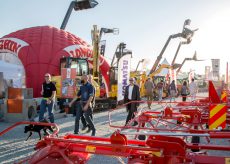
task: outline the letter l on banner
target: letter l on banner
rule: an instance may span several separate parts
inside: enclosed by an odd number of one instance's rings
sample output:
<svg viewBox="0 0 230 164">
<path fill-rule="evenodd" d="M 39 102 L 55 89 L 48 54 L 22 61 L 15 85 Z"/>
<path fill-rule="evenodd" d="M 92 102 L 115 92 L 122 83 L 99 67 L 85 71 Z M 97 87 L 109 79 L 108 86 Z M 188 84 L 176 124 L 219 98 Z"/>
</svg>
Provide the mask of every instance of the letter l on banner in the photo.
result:
<svg viewBox="0 0 230 164">
<path fill-rule="evenodd" d="M 131 54 L 127 54 L 127 55 L 122 56 L 119 61 L 118 64 L 118 86 L 117 101 L 123 100 L 124 98 L 125 89 L 126 87 L 129 83 L 130 74 L 131 60 Z"/>
</svg>

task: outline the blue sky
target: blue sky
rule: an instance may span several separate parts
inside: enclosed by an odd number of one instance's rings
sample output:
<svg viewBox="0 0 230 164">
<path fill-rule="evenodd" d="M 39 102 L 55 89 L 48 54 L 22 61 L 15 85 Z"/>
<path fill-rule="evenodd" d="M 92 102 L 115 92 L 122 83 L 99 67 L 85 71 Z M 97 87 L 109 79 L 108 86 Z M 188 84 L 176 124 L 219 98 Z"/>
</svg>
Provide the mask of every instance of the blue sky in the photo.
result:
<svg viewBox="0 0 230 164">
<path fill-rule="evenodd" d="M 191 69 L 195 69 L 197 73 L 204 73 L 204 65 L 211 65 L 210 59 L 217 58 L 221 58 L 221 72 L 225 73 L 225 63 L 230 61 L 229 53 L 230 54 L 229 42 L 230 34 L 230 0 L 194 0 L 190 1 L 180 0 L 146 0 L 142 1 L 132 0 L 97 0 L 100 4 L 93 9 L 75 12 L 73 11 L 66 28 L 66 30 L 80 37 L 91 44 L 91 36 L 90 32 L 94 24 L 99 27 L 114 28 L 119 28 L 120 32 L 119 35 L 108 34 L 103 36 L 102 41 L 104 38 L 107 42 L 105 58 L 111 59 L 115 51 L 117 45 L 121 42 L 126 42 L 127 48 L 133 51 L 132 67 L 135 68 L 138 61 L 144 58 L 148 59 L 150 69 L 163 47 L 169 35 L 181 32 L 183 24 L 185 19 L 192 19 L 191 28 L 199 28 L 195 35 L 191 44 L 182 46 L 177 58 L 176 62 L 181 63 L 185 57 L 192 57 L 196 49 L 198 58 L 207 59 L 205 62 L 187 62 L 181 70 L 187 71 Z M 59 27 L 70 4 L 71 0 L 41 0 L 37 1 L 25 0 L 18 1 L 14 0 L 8 0 L 2 2 L 0 6 L 1 20 L 0 33 L 0 37 L 21 29 L 29 27 L 48 25 Z M 171 62 L 181 39 L 172 39 L 163 56 L 171 63 Z"/>
</svg>

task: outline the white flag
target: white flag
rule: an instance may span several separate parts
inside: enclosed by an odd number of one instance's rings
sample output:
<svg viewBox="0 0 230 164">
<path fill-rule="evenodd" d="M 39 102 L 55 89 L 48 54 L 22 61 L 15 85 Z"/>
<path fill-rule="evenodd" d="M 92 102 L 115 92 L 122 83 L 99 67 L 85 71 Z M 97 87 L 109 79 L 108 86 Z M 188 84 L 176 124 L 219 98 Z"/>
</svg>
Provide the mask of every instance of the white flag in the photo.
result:
<svg viewBox="0 0 230 164">
<path fill-rule="evenodd" d="M 194 70 L 190 70 L 188 77 L 189 75 L 188 79 L 189 77 L 188 81 L 189 79 L 189 85 L 192 81 L 192 80 L 195 76 L 195 71 Z"/>
<path fill-rule="evenodd" d="M 118 66 L 118 86 L 117 101 L 123 100 L 124 98 L 125 89 L 126 87 L 129 83 L 130 74 L 131 60 L 131 55 L 129 54 L 122 56 L 119 61 Z"/>
<path fill-rule="evenodd" d="M 173 80 L 175 81 L 175 84 L 177 84 L 177 82 L 176 78 L 177 80 L 176 73 L 175 69 L 169 69 L 170 85 Z"/>
</svg>

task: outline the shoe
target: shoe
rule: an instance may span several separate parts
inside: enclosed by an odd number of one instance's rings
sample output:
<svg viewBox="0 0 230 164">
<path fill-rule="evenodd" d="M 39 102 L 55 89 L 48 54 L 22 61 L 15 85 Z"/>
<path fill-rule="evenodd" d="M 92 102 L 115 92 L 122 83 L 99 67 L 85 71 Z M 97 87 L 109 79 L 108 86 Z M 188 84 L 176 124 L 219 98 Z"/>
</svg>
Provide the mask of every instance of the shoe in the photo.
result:
<svg viewBox="0 0 230 164">
<path fill-rule="evenodd" d="M 81 130 L 83 131 L 87 129 L 86 128 L 89 126 L 83 126 Z"/>
<path fill-rule="evenodd" d="M 64 113 L 65 111 L 64 110 L 60 110 L 59 114 L 60 113 Z"/>
<path fill-rule="evenodd" d="M 88 131 L 87 129 L 86 133 L 89 133 L 91 130 L 90 126 L 89 128 L 88 126 Z"/>
<path fill-rule="evenodd" d="M 78 135 L 80 133 L 78 132 L 74 132 L 74 134 Z"/>
<path fill-rule="evenodd" d="M 92 129 L 92 132 L 91 136 L 95 136 L 96 134 L 96 129 L 94 129 L 93 131 Z"/>
</svg>

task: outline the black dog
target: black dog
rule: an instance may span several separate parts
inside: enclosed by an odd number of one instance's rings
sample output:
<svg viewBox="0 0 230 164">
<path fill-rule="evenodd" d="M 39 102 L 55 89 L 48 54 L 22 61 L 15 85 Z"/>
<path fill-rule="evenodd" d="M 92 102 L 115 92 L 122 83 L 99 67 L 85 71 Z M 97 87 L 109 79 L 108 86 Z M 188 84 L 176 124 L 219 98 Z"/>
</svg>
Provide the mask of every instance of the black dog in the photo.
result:
<svg viewBox="0 0 230 164">
<path fill-rule="evenodd" d="M 49 132 L 48 134 L 47 129 L 52 132 L 53 132 L 53 130 L 51 126 L 37 125 L 29 124 L 31 125 L 25 126 L 24 131 L 24 133 L 30 132 L 29 136 L 27 137 L 26 141 L 32 136 L 33 132 L 37 132 L 39 135 L 41 141 L 41 130 L 45 131 L 44 132 L 44 135 L 49 135 Z M 45 121 L 42 122 L 47 123 L 49 122 L 45 120 Z"/>
</svg>

